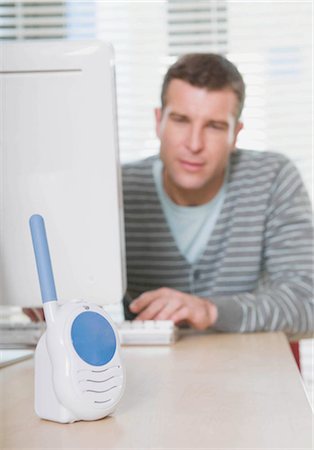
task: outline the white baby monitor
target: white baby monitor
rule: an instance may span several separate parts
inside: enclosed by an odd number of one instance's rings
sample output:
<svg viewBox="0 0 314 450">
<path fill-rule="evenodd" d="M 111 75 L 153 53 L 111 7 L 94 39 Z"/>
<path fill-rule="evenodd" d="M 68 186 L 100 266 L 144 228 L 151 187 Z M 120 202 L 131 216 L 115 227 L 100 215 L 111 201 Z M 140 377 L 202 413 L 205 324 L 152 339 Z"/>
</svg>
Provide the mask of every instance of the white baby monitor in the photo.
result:
<svg viewBox="0 0 314 450">
<path fill-rule="evenodd" d="M 65 423 L 81 420 L 96 420 L 111 414 L 121 398 L 124 390 L 125 376 L 120 356 L 119 338 L 114 325 L 101 306 L 80 300 L 61 303 L 57 299 L 46 233 L 43 218 L 38 215 L 33 215 L 30 220 L 31 231 L 47 329 L 40 339 L 35 352 L 35 410 L 38 416 L 44 419 Z"/>
</svg>

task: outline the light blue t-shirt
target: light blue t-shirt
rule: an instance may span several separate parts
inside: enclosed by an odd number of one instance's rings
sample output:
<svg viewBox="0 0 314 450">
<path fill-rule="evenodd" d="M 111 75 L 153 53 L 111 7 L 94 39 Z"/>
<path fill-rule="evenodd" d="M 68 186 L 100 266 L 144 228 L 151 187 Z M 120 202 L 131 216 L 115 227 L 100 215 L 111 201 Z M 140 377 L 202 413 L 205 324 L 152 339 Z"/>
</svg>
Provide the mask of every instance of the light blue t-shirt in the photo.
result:
<svg viewBox="0 0 314 450">
<path fill-rule="evenodd" d="M 195 263 L 199 258 L 204 250 L 211 235 L 221 210 L 224 201 L 226 189 L 227 171 L 225 176 L 224 183 L 214 198 L 206 204 L 198 206 L 179 206 L 171 200 L 164 190 L 163 185 L 163 178 L 162 174 L 163 166 L 162 161 L 159 159 L 154 162 L 153 169 L 153 174 L 157 192 L 168 224 L 177 245 L 181 253 L 187 260 L 191 264 Z"/>
</svg>

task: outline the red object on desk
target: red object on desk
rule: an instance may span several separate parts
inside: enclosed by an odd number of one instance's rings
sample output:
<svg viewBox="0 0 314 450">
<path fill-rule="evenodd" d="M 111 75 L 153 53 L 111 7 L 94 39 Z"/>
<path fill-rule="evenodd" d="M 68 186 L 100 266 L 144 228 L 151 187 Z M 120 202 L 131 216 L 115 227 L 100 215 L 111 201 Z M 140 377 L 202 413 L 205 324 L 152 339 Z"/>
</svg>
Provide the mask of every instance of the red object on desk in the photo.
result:
<svg viewBox="0 0 314 450">
<path fill-rule="evenodd" d="M 295 359 L 297 365 L 301 373 L 300 353 L 299 342 L 297 341 L 293 341 L 295 342 L 289 342 L 291 350 Z"/>
</svg>

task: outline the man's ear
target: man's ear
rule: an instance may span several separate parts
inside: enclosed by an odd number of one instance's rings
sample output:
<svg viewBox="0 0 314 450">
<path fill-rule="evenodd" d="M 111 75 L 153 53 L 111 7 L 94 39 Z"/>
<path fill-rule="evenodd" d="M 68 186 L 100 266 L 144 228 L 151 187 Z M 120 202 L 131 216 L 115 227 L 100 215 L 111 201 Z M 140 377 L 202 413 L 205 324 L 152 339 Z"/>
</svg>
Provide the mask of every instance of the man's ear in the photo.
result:
<svg viewBox="0 0 314 450">
<path fill-rule="evenodd" d="M 235 126 L 234 135 L 233 148 L 235 149 L 236 144 L 239 132 L 243 129 L 244 125 L 243 122 L 239 121 L 238 121 Z"/>
<path fill-rule="evenodd" d="M 235 133 L 236 131 L 236 136 L 237 136 L 239 132 L 243 129 L 244 125 L 242 121 L 238 121 L 237 123 Z"/>
<path fill-rule="evenodd" d="M 160 131 L 162 115 L 162 111 L 161 108 L 156 108 L 154 109 L 155 121 L 155 128 L 157 137 L 160 138 Z"/>
</svg>

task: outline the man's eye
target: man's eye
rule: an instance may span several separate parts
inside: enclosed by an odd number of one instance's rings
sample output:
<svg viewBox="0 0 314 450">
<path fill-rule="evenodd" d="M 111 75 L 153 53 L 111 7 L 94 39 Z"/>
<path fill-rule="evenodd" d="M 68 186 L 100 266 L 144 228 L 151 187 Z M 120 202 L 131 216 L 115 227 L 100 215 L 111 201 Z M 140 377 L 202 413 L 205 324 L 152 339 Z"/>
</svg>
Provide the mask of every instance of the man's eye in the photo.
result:
<svg viewBox="0 0 314 450">
<path fill-rule="evenodd" d="M 172 119 L 176 122 L 182 123 L 187 122 L 187 119 L 185 117 L 177 116 L 173 116 Z"/>
<path fill-rule="evenodd" d="M 216 123 L 213 122 L 208 124 L 208 128 L 216 130 L 222 130 L 220 131 L 226 130 L 226 126 L 224 124 Z"/>
</svg>

